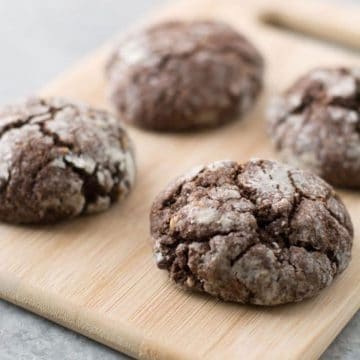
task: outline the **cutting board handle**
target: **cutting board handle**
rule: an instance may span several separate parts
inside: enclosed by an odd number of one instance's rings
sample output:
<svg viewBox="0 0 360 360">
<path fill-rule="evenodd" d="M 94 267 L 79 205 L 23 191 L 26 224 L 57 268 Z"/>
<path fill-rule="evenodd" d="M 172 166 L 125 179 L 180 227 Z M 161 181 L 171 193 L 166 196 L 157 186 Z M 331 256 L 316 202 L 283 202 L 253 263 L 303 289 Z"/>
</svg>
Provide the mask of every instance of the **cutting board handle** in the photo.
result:
<svg viewBox="0 0 360 360">
<path fill-rule="evenodd" d="M 291 2 L 282 0 L 269 3 L 261 7 L 258 14 L 260 21 L 272 26 L 289 31 L 312 37 L 318 40 L 332 43 L 339 46 L 346 47 L 353 51 L 360 51 L 360 7 L 348 5 L 337 11 L 328 3 L 317 1 L 295 1 Z"/>
</svg>

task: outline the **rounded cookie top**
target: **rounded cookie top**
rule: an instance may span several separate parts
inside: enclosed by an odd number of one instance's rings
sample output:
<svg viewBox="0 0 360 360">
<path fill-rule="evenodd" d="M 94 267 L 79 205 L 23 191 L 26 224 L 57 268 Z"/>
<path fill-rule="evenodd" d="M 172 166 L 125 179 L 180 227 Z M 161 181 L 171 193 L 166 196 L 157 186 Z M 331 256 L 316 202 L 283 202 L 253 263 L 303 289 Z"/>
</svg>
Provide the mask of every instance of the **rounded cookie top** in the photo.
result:
<svg viewBox="0 0 360 360">
<path fill-rule="evenodd" d="M 334 277 L 345 269 L 350 261 L 353 233 L 353 228 L 348 212 L 341 201 L 329 185 L 311 173 L 266 160 L 254 160 L 241 165 L 231 161 L 218 162 L 198 168 L 175 181 L 158 196 L 152 207 L 150 219 L 155 258 L 159 268 L 168 270 L 171 279 L 184 288 L 199 290 L 225 300 L 265 305 L 273 305 L 299 301 L 314 295 L 333 281 Z"/>
<path fill-rule="evenodd" d="M 237 115 L 241 115 L 251 107 L 259 93 L 262 85 L 263 61 L 259 53 L 251 43 L 229 26 L 223 23 L 212 21 L 195 21 L 191 22 L 174 21 L 157 24 L 130 35 L 120 43 L 110 58 L 107 65 L 107 74 L 110 98 L 116 109 L 129 123 L 149 129 L 169 131 L 174 130 L 184 130 L 215 126 L 227 121 Z"/>
<path fill-rule="evenodd" d="M 281 152 L 286 161 L 295 165 L 309 168 L 334 185 L 360 189 L 360 69 L 336 68 L 332 69 L 314 69 L 300 79 L 281 96 L 275 98 L 269 108 L 268 117 L 269 130 L 276 146 Z"/>
<path fill-rule="evenodd" d="M 85 213 L 99 212 L 106 209 L 120 197 L 128 193 L 134 181 L 135 169 L 133 149 L 127 134 L 119 121 L 108 113 L 62 99 L 54 98 L 47 99 L 34 98 L 0 109 L 0 220 L 18 223 L 50 223 Z"/>
</svg>

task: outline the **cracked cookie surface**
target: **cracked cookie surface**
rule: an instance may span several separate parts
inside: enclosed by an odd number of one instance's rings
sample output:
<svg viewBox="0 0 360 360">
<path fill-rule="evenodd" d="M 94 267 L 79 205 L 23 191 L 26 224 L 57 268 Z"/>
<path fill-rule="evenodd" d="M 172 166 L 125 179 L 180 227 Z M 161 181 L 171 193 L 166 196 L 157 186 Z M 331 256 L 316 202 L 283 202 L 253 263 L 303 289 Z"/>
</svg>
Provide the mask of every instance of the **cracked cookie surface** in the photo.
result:
<svg viewBox="0 0 360 360">
<path fill-rule="evenodd" d="M 280 97 L 275 98 L 269 108 L 268 117 L 269 131 L 274 141 L 276 147 L 281 153 L 285 161 L 293 165 L 310 169 L 333 185 L 352 188 L 360 188 L 360 68 L 345 68 L 323 69 L 319 68 L 311 71 L 300 79 Z"/>
<path fill-rule="evenodd" d="M 32 98 L 17 104 L 3 107 L 0 112 L 0 220 L 17 223 L 51 223 L 82 214 L 103 211 L 120 198 L 128 193 L 134 181 L 135 171 L 133 148 L 128 136 L 119 121 L 107 112 L 94 109 L 84 105 L 57 98 L 42 99 Z"/>
<path fill-rule="evenodd" d="M 263 61 L 261 56 L 251 43 L 229 26 L 223 23 L 211 21 L 197 21 L 189 22 L 173 21 L 158 24 L 128 36 L 118 46 L 108 61 L 106 70 L 109 86 L 109 95 L 114 106 L 124 119 L 130 123 L 145 128 L 162 131 L 185 130 L 216 126 L 248 111 L 255 101 L 262 87 Z"/>
<path fill-rule="evenodd" d="M 300 301 L 315 295 L 323 288 L 331 284 L 334 278 L 346 268 L 350 260 L 353 234 L 353 228 L 348 212 L 334 191 L 329 185 L 312 173 L 293 168 L 276 162 L 264 160 L 255 160 L 242 164 L 230 161 L 223 161 L 200 167 L 179 178 L 165 189 L 154 202 L 151 210 L 150 219 L 154 253 L 158 267 L 168 271 L 172 280 L 183 288 L 205 292 L 224 300 L 263 305 L 273 305 Z"/>
</svg>

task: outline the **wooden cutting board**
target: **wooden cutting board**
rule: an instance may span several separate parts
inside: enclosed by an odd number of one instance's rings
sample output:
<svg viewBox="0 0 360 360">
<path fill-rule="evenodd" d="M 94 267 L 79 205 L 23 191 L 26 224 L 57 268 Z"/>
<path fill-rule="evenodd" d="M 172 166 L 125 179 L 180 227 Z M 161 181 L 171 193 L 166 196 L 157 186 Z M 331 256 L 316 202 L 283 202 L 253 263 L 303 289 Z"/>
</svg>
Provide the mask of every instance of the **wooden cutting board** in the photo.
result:
<svg viewBox="0 0 360 360">
<path fill-rule="evenodd" d="M 317 297 L 299 304 L 272 308 L 249 306 L 221 302 L 206 296 L 186 293 L 176 289 L 167 279 L 167 275 L 155 267 L 149 244 L 148 211 L 153 198 L 168 181 L 196 164 L 226 158 L 244 161 L 252 157 L 275 158 L 264 128 L 264 108 L 270 94 L 280 91 L 306 70 L 318 65 L 360 65 L 360 8 L 340 9 L 333 5 L 284 0 L 279 2 L 256 1 L 224 0 L 189 0 L 170 5 L 167 9 L 157 12 L 153 18 L 176 17 L 194 18 L 203 17 L 217 18 L 227 21 L 247 34 L 265 55 L 267 64 L 266 89 L 255 110 L 243 121 L 239 121 L 217 130 L 185 135 L 165 135 L 129 129 L 137 147 L 138 179 L 134 191 L 123 203 L 100 215 L 88 217 L 49 227 L 21 227 L 2 224 L 0 228 L 0 296 L 5 299 L 130 355 L 142 359 L 253 359 L 257 358 L 292 359 L 311 359 L 319 356 L 359 308 L 360 300 L 360 192 L 341 192 L 353 218 L 356 231 L 352 264 L 334 283 Z M 109 49 L 108 45 L 62 76 L 41 92 L 46 95 L 62 95 L 86 101 L 95 106 L 107 106 L 104 95 L 103 65 Z M 268 25 L 263 22 L 275 24 L 324 39 L 336 41 L 353 49 L 335 48 L 330 44 Z"/>
</svg>

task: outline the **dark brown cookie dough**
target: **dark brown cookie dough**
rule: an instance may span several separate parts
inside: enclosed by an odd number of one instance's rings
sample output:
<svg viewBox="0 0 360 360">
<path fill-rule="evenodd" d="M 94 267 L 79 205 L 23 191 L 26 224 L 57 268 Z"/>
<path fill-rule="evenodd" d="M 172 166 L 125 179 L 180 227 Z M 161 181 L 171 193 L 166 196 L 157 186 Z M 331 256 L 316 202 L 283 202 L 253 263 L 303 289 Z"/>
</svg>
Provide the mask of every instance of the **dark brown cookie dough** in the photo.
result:
<svg viewBox="0 0 360 360">
<path fill-rule="evenodd" d="M 331 284 L 334 278 L 346 268 L 350 260 L 353 234 L 353 228 L 348 212 L 341 201 L 329 185 L 311 173 L 266 160 L 254 160 L 241 165 L 227 160 L 195 169 L 168 186 L 157 198 L 152 207 L 150 218 L 154 252 L 158 268 L 169 270 L 170 278 L 184 288 L 202 291 L 225 300 L 264 305 L 273 305 L 299 301 L 317 294 L 321 289 Z"/>
<path fill-rule="evenodd" d="M 124 129 L 116 118 L 104 111 L 96 110 L 82 104 L 77 104 L 61 99 L 43 99 L 33 98 L 18 104 L 5 107 L 0 110 L 0 220 L 17 223 L 49 223 L 73 217 L 77 215 L 105 210 L 120 197 L 128 193 L 134 180 L 135 167 L 132 146 Z"/>
<path fill-rule="evenodd" d="M 173 21 L 155 25 L 129 36 L 120 43 L 108 62 L 107 71 L 110 99 L 117 110 L 126 121 L 140 127 L 162 131 L 185 130 L 216 126 L 244 113 L 251 108 L 262 87 L 263 61 L 258 51 L 241 35 L 224 23 L 209 21 L 197 21 L 189 22 Z"/>
<path fill-rule="evenodd" d="M 299 80 L 281 96 L 275 99 L 270 106 L 268 116 L 269 130 L 277 149 L 281 152 L 284 160 L 296 166 L 309 168 L 330 183 L 337 186 L 353 188 L 360 188 L 360 69 L 340 68 L 333 69 L 316 69 L 311 71 Z"/>
</svg>

